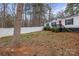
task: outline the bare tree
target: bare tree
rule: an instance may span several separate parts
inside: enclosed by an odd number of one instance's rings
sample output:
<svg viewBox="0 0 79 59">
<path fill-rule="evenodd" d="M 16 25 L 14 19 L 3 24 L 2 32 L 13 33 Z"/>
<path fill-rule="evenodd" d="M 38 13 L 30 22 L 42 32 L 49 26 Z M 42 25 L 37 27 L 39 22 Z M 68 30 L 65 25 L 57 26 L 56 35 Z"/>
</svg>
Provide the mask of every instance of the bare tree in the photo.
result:
<svg viewBox="0 0 79 59">
<path fill-rule="evenodd" d="M 6 13 L 7 3 L 2 3 L 2 4 L 1 8 L 2 6 L 1 14 L 2 17 L 1 22 L 2 22 L 1 27 L 5 27 L 5 18 L 6 20 L 5 16 L 6 18 Z"/>
<path fill-rule="evenodd" d="M 48 9 L 47 5 L 49 4 L 36 3 L 38 4 L 32 4 L 33 12 L 33 16 L 32 25 L 35 26 L 42 26 L 44 23 L 43 18 L 44 18 L 46 13 Z"/>
<path fill-rule="evenodd" d="M 51 21 L 50 17 L 51 15 L 51 8 L 49 8 L 49 21 Z"/>
</svg>

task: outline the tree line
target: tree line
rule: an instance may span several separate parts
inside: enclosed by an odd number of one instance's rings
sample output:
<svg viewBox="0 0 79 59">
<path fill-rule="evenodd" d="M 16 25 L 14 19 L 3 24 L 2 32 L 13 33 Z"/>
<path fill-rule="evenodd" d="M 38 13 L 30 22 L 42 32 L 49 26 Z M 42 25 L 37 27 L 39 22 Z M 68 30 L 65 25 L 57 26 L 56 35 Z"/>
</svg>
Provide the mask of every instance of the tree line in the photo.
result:
<svg viewBox="0 0 79 59">
<path fill-rule="evenodd" d="M 30 26 L 43 26 L 45 22 L 47 22 L 47 18 L 46 15 L 48 14 L 49 16 L 48 18 L 50 18 L 50 16 L 49 13 L 51 13 L 51 7 L 48 4 L 45 3 L 44 5 L 43 3 L 27 3 L 27 4 L 24 4 L 24 6 L 23 6 L 23 11 L 22 11 L 22 19 L 21 22 L 22 24 L 21 25 L 22 27 L 30 27 Z M 14 21 L 16 19 L 16 16 L 17 14 L 16 13 L 17 6 L 18 4 L 13 3 L 13 4 L 9 4 L 9 3 L 2 3 L 0 4 L 0 27 L 14 27 Z M 49 12 L 49 13 L 46 12 Z M 50 11 L 49 10 L 50 10 Z"/>
</svg>

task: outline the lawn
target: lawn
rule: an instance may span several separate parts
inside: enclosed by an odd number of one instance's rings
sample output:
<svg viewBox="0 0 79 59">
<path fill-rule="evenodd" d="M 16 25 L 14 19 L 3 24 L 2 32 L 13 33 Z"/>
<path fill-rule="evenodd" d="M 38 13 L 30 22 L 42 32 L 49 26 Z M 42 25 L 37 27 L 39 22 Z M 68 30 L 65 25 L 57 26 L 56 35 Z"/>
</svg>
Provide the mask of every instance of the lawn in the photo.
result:
<svg viewBox="0 0 79 59">
<path fill-rule="evenodd" d="M 49 31 L 39 31 L 41 32 L 37 32 L 26 34 L 22 34 L 21 37 L 21 41 L 22 41 L 20 45 L 18 46 L 20 47 L 13 47 L 9 46 L 12 39 L 12 37 L 11 36 L 7 37 L 0 38 L 0 55 L 14 55 L 17 56 L 15 55 L 20 55 L 23 56 L 21 55 L 28 56 L 26 55 L 33 56 L 41 56 L 39 55 L 44 56 L 52 56 L 57 55 L 55 56 L 64 55 L 71 55 L 69 56 L 75 55 L 79 55 L 79 36 L 78 38 L 79 34 L 79 33 L 69 32 L 59 32 L 57 33 Z"/>
</svg>

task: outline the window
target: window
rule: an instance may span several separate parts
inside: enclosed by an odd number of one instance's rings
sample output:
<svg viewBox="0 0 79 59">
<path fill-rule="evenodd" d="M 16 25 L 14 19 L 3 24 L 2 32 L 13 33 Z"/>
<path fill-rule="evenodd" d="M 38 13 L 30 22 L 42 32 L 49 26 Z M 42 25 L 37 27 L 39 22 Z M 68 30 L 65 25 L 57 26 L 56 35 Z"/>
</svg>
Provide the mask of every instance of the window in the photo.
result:
<svg viewBox="0 0 79 59">
<path fill-rule="evenodd" d="M 56 26 L 56 22 L 50 24 L 53 26 Z"/>
<path fill-rule="evenodd" d="M 73 18 L 71 19 L 65 20 L 65 25 L 73 25 Z"/>
</svg>

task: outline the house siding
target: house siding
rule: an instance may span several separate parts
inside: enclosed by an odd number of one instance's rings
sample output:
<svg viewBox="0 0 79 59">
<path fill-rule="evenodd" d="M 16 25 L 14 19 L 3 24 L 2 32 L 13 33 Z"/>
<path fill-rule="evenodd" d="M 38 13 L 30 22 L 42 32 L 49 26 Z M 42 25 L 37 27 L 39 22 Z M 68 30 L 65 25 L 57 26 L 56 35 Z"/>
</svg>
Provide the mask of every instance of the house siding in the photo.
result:
<svg viewBox="0 0 79 59">
<path fill-rule="evenodd" d="M 79 15 L 76 16 L 73 16 L 61 19 L 62 18 L 55 20 L 54 20 L 50 22 L 48 22 L 50 27 L 52 27 L 51 23 L 56 22 L 56 24 L 60 24 L 59 23 L 60 20 L 63 26 L 62 28 L 65 28 L 63 27 L 70 29 L 72 29 L 72 31 L 76 31 L 79 32 Z M 65 20 L 72 19 L 73 17 L 73 24 L 66 25 L 65 22 Z"/>
<path fill-rule="evenodd" d="M 79 28 L 79 16 L 74 16 L 76 17 L 71 17 L 63 19 L 62 18 L 62 23 L 65 28 Z M 73 24 L 69 25 L 65 25 L 65 20 L 73 18 Z"/>
</svg>

